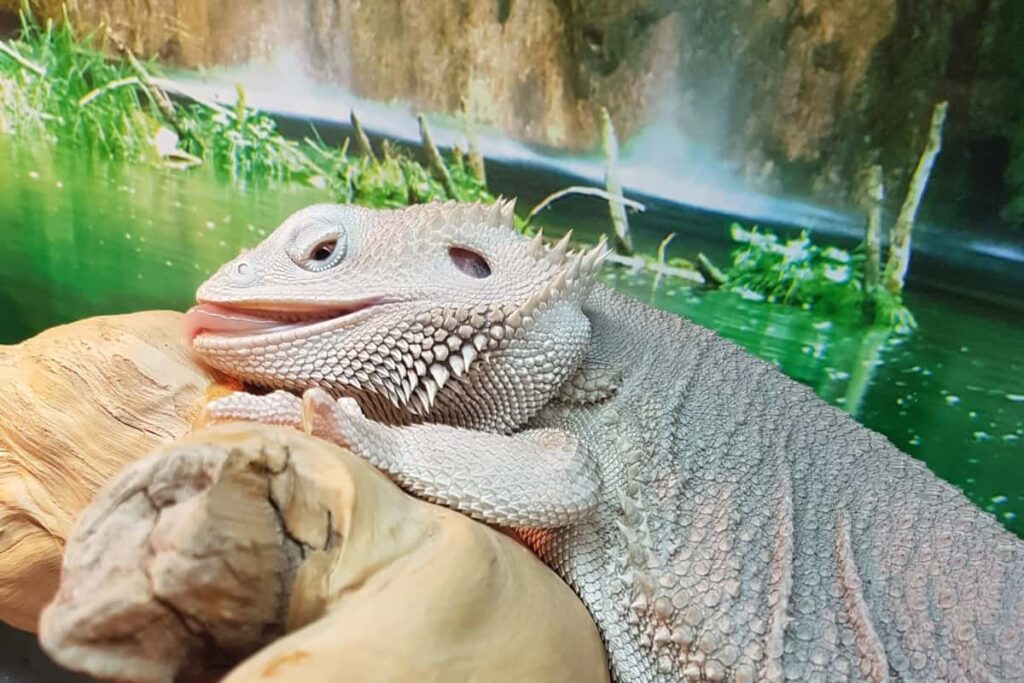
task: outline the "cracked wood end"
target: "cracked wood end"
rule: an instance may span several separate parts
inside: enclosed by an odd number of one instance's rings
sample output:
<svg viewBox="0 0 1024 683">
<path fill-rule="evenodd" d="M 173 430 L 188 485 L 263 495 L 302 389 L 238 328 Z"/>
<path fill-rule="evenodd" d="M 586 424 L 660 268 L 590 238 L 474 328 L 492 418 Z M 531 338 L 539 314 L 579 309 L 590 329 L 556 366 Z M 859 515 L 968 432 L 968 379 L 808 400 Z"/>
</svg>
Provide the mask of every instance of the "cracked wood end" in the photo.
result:
<svg viewBox="0 0 1024 683">
<path fill-rule="evenodd" d="M 409 497 L 366 462 L 329 443 L 287 428 L 235 423 L 204 429 L 159 449 L 112 479 L 86 510 L 68 541 L 59 593 L 40 619 L 40 641 L 55 661 L 100 678 L 162 683 L 210 672 L 248 656 L 224 681 L 257 680 L 607 680 L 599 637 L 584 608 L 562 582 L 516 541 L 454 512 Z"/>
</svg>

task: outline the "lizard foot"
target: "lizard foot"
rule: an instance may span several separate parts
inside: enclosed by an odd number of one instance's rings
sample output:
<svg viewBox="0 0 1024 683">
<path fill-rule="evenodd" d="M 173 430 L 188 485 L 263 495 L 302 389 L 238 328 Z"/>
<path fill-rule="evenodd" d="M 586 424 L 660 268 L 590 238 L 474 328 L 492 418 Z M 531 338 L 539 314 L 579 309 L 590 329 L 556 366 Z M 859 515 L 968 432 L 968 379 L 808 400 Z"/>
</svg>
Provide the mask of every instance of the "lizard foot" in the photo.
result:
<svg viewBox="0 0 1024 683">
<path fill-rule="evenodd" d="M 205 422 L 247 421 L 286 426 L 302 429 L 303 424 L 303 403 L 299 398 L 285 391 L 276 391 L 266 395 L 257 395 L 244 392 L 236 392 L 212 401 L 206 405 L 204 412 Z"/>
<path fill-rule="evenodd" d="M 366 453 L 368 447 L 381 437 L 379 426 L 364 416 L 360 407 L 354 399 L 346 397 L 335 400 L 328 392 L 320 388 L 312 388 L 305 391 L 301 398 L 285 391 L 276 391 L 266 395 L 257 395 L 244 392 L 236 392 L 207 404 L 204 416 L 207 422 L 247 421 L 291 427 L 348 448 L 361 455 Z"/>
<path fill-rule="evenodd" d="M 302 429 L 306 432 L 333 442 L 369 460 L 374 464 L 379 464 L 380 458 L 369 458 L 367 453 L 374 452 L 374 447 L 383 445 L 376 442 L 384 438 L 388 428 L 365 417 L 357 401 L 349 396 L 336 399 L 323 389 L 313 388 L 304 392 L 301 402 Z"/>
</svg>

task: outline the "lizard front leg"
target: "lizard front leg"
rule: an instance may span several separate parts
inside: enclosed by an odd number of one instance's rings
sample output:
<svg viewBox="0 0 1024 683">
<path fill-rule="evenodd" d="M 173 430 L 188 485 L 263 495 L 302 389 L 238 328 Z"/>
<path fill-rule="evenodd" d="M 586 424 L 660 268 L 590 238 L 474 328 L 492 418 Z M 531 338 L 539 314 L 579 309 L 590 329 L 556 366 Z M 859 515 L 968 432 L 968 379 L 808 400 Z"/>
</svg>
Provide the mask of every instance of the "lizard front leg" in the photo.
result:
<svg viewBox="0 0 1024 683">
<path fill-rule="evenodd" d="M 419 497 L 456 509 L 484 522 L 514 527 L 551 528 L 570 525 L 590 513 L 597 501 L 599 483 L 594 463 L 575 437 L 563 431 L 548 429 L 530 430 L 510 436 L 434 424 L 393 427 L 367 419 L 353 398 L 334 399 L 322 389 L 307 389 L 302 399 L 281 391 L 263 396 L 239 393 L 209 403 L 206 414 L 213 420 L 241 419 L 290 425 L 344 446 L 391 476 L 400 486 Z"/>
</svg>

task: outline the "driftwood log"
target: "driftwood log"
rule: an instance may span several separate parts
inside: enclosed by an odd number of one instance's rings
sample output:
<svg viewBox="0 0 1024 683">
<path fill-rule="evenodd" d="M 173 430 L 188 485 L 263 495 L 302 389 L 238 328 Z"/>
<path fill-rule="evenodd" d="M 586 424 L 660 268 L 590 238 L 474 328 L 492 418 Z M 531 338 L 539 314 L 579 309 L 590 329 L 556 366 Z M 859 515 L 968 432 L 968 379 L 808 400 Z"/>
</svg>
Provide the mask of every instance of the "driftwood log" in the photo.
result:
<svg viewBox="0 0 1024 683">
<path fill-rule="evenodd" d="M 514 539 L 453 512 L 407 496 L 380 473 L 343 449 L 293 430 L 237 423 L 194 430 L 206 399 L 230 389 L 191 363 L 178 338 L 179 314 L 156 312 L 85 321 L 50 331 L 0 353 L 0 530 L 0 619 L 28 631 L 40 626 L 40 641 L 56 662 L 99 678 L 124 681 L 199 680 L 199 675 L 231 681 L 436 680 L 608 680 L 596 627 L 570 589 Z"/>
<path fill-rule="evenodd" d="M 200 414 L 207 393 L 216 386 L 214 378 L 192 362 L 181 341 L 179 312 L 149 312 L 141 314 L 97 318 L 54 328 L 20 344 L 0 349 L 0 445 L 0 620 L 22 630 L 35 631 L 39 612 L 57 590 L 61 553 L 75 520 L 103 483 L 127 465 L 159 446 L 185 434 Z"/>
</svg>

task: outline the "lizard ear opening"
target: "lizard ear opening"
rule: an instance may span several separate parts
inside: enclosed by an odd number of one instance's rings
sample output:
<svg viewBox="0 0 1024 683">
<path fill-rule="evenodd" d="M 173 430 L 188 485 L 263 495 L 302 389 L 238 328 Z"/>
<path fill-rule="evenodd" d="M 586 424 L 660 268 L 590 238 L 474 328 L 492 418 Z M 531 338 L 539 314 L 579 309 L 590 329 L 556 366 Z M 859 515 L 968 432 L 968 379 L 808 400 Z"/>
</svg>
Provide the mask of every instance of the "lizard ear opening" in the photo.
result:
<svg viewBox="0 0 1024 683">
<path fill-rule="evenodd" d="M 477 253 L 461 247 L 449 247 L 448 252 L 450 258 L 454 265 L 463 273 L 477 279 L 483 279 L 490 276 L 491 270 L 489 265 L 484 257 Z"/>
</svg>

